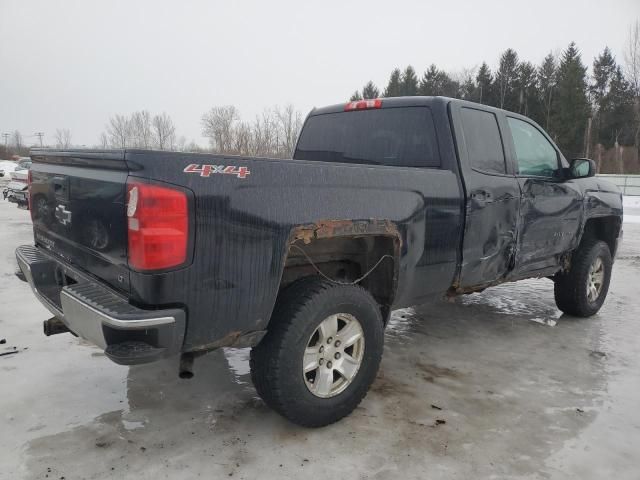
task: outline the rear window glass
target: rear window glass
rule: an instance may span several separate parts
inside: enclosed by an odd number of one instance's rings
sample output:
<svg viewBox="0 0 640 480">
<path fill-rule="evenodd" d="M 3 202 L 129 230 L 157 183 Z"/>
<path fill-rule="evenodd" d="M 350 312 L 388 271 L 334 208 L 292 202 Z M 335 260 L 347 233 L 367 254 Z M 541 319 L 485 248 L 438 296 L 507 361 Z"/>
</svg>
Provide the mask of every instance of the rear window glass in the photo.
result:
<svg viewBox="0 0 640 480">
<path fill-rule="evenodd" d="M 309 117 L 303 128 L 294 157 L 295 159 L 317 161 L 416 167 L 440 167 L 440 159 L 431 110 L 427 107 L 404 107 L 323 114 Z"/>
<path fill-rule="evenodd" d="M 474 168 L 486 172 L 503 174 L 506 172 L 505 165 L 505 158 L 497 120 L 493 113 L 469 108 L 462 108 L 462 118 L 464 139 L 471 165 Z"/>
</svg>

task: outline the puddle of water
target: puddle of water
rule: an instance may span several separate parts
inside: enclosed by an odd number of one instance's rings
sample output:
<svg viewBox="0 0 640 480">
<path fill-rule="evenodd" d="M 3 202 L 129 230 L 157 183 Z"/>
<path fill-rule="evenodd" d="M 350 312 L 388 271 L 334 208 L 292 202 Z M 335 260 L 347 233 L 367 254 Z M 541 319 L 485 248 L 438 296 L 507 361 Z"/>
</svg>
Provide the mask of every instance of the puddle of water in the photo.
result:
<svg viewBox="0 0 640 480">
<path fill-rule="evenodd" d="M 130 421 L 122 419 L 122 424 L 125 429 L 125 430 L 130 431 L 138 429 L 144 427 L 145 423 L 144 421 Z"/>
<path fill-rule="evenodd" d="M 556 307 L 553 298 L 552 283 L 545 279 L 534 279 L 513 283 L 509 283 L 490 288 L 483 292 L 462 296 L 459 301 L 466 306 L 484 306 L 494 311 L 498 314 L 518 317 L 541 324 L 554 327 L 562 314 Z"/>
<path fill-rule="evenodd" d="M 557 325 L 557 320 L 550 318 L 543 318 L 536 317 L 528 319 L 533 322 L 553 327 Z"/>
<path fill-rule="evenodd" d="M 246 377 L 250 372 L 249 358 L 251 349 L 247 348 L 240 349 L 236 348 L 224 348 L 223 350 L 225 359 L 226 359 L 230 369 L 232 370 L 236 377 L 237 383 L 244 384 L 248 382 L 243 380 L 239 377 Z"/>
<path fill-rule="evenodd" d="M 405 339 L 413 336 L 415 319 L 417 313 L 412 307 L 395 310 L 391 314 L 391 316 L 385 330 L 386 336 L 390 339 Z"/>
</svg>

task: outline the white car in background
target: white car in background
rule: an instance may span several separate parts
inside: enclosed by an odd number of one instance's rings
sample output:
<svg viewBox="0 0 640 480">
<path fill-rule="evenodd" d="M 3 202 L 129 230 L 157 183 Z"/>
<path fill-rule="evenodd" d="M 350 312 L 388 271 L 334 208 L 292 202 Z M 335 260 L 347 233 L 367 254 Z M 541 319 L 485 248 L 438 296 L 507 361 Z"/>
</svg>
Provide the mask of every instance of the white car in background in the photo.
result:
<svg viewBox="0 0 640 480">
<path fill-rule="evenodd" d="M 28 174 L 31 164 L 31 160 L 29 157 L 20 159 L 17 163 L 11 162 L 2 162 L 5 163 L 10 163 L 14 165 L 8 165 L 8 169 L 12 171 L 4 170 L 4 165 L 0 166 L 4 172 L 3 180 L 8 176 L 9 181 L 3 189 L 3 198 L 10 202 L 15 203 L 20 207 L 24 208 L 28 208 Z"/>
</svg>

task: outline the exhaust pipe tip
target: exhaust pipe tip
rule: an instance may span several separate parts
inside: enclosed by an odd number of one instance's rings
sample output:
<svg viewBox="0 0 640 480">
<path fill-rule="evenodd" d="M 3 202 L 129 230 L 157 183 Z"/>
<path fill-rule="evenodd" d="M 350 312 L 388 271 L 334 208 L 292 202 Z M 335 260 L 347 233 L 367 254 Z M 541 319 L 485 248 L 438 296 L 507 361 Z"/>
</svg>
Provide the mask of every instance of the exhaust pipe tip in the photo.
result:
<svg viewBox="0 0 640 480">
<path fill-rule="evenodd" d="M 195 354 L 191 352 L 181 353 L 179 367 L 179 378 L 184 379 L 190 379 L 194 377 L 193 367 L 195 358 Z"/>
</svg>

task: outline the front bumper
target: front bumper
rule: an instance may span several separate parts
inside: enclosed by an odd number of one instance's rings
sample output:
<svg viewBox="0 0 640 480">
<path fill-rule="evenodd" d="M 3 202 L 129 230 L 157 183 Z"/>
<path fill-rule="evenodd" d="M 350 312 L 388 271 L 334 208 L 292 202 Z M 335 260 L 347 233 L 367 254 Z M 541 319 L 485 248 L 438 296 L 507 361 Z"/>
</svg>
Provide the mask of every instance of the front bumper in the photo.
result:
<svg viewBox="0 0 640 480">
<path fill-rule="evenodd" d="M 142 309 L 132 305 L 124 297 L 75 268 L 59 260 L 35 246 L 25 245 L 16 249 L 16 258 L 21 271 L 36 296 L 47 309 L 64 323 L 71 332 L 102 348 L 110 359 L 117 363 L 126 365 L 146 363 L 180 352 L 183 343 L 186 321 L 185 310 L 178 308 L 155 310 Z"/>
</svg>

